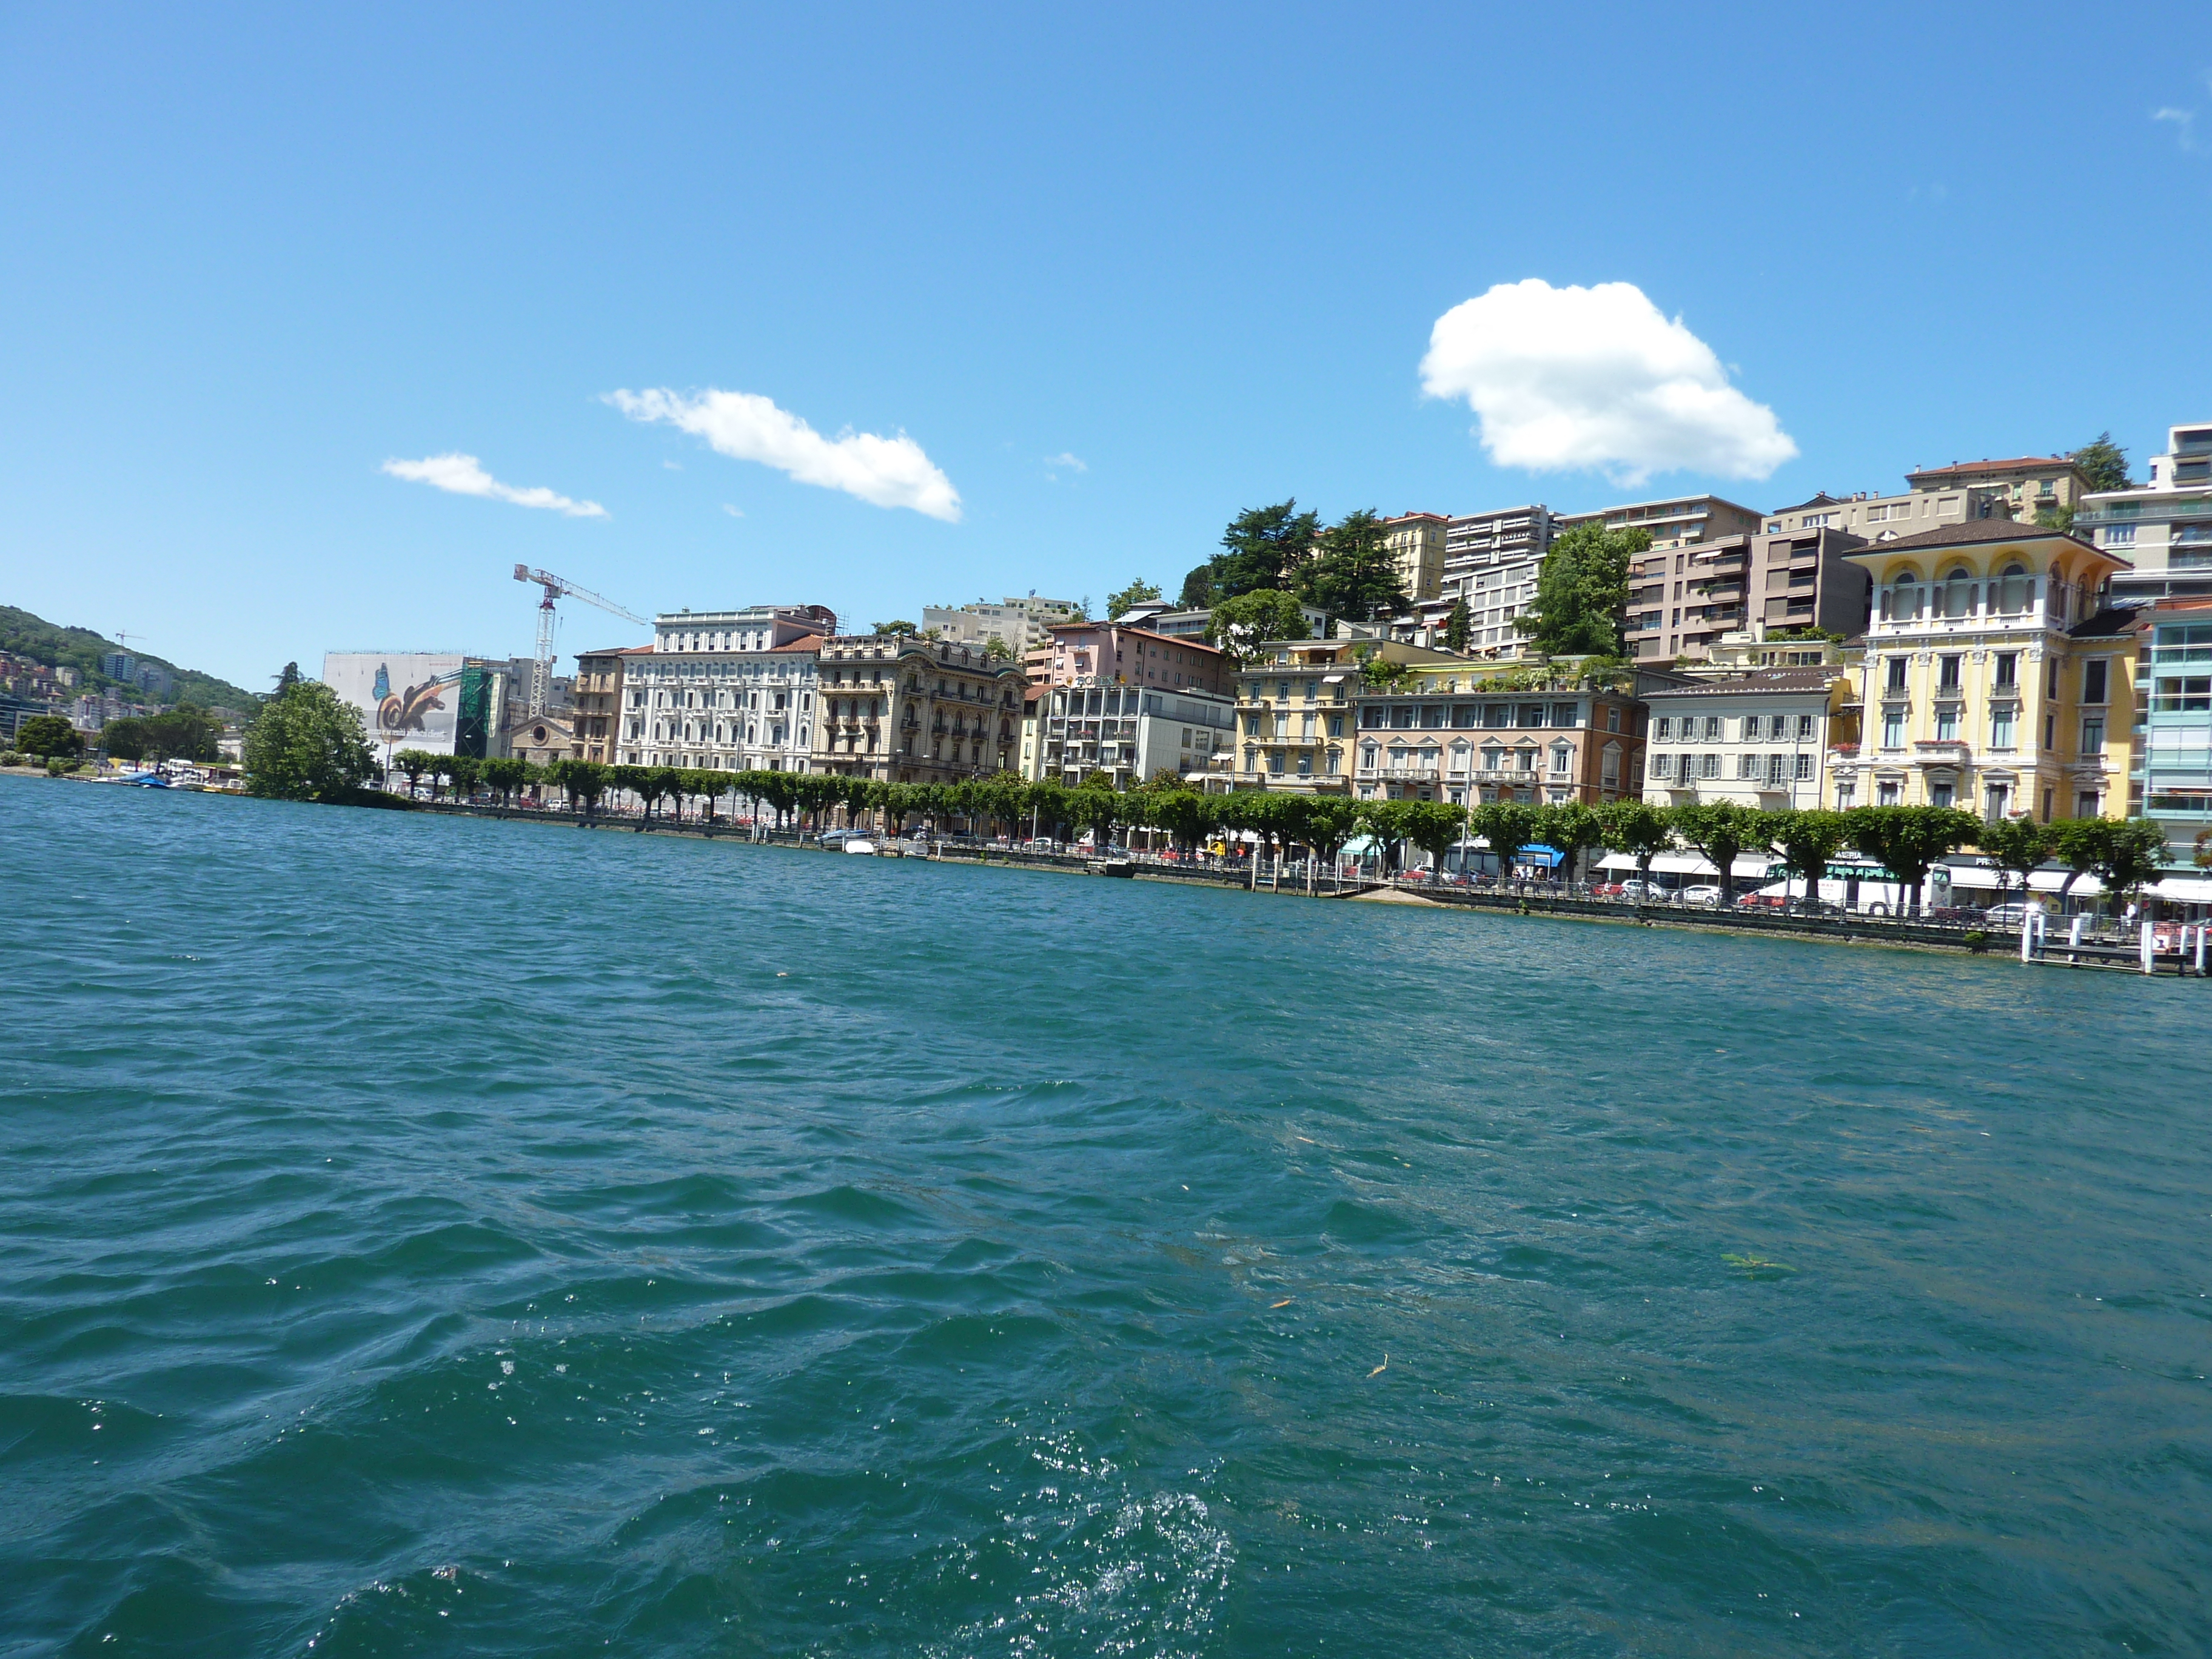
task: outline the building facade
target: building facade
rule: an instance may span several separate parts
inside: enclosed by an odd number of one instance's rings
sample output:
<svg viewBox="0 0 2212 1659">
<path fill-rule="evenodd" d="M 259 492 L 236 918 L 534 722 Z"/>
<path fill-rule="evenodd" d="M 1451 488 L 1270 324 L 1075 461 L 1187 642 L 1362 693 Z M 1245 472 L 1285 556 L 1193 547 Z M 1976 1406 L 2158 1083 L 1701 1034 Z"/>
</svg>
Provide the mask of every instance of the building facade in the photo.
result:
<svg viewBox="0 0 2212 1659">
<path fill-rule="evenodd" d="M 2005 518 L 2032 523 L 2039 513 L 2063 515 L 2076 507 L 2087 489 L 2088 479 L 2069 457 L 2033 456 L 1953 464 L 1944 467 L 1917 469 L 1907 475 L 1908 488 L 1916 494 L 1940 495 L 1959 493 L 1966 496 L 1963 516 L 1969 518 Z"/>
<path fill-rule="evenodd" d="M 1393 641 L 1336 640 L 1267 642 L 1235 674 L 1237 733 L 1227 766 L 1218 769 L 1233 787 L 1267 787 L 1307 793 L 1350 793 L 1358 720 L 1356 700 L 1363 684 L 1363 662 L 1371 658 L 1414 667 L 1437 664 L 1468 665 L 1451 654 Z"/>
<path fill-rule="evenodd" d="M 1446 666 L 1424 665 L 1394 685 L 1357 693 L 1353 793 L 1361 799 L 1410 799 L 1472 805 L 1485 801 L 1596 805 L 1638 793 L 1642 712 L 1632 694 L 1571 684 L 1545 689 L 1510 689 L 1498 683 L 1509 677 L 1476 673 L 1462 662 Z"/>
<path fill-rule="evenodd" d="M 1829 527 L 1817 526 L 1784 532 L 1729 536 L 1706 544 L 1650 551 L 1632 562 L 1631 598 L 1624 633 L 1629 655 L 1650 662 L 1710 660 L 1727 636 L 1757 626 L 1768 632 L 1817 626 L 1850 637 L 1863 632 L 1869 617 L 1871 585 L 1866 573 L 1850 562 L 1847 555 L 1865 544 L 1861 537 Z"/>
<path fill-rule="evenodd" d="M 995 605 L 982 599 L 958 608 L 927 607 L 923 611 L 922 629 L 948 642 L 982 648 L 994 640 L 1018 660 L 1045 642 L 1047 631 L 1053 624 L 1080 618 L 1084 607 L 1077 602 L 1040 599 L 1033 593 L 1025 597 L 1008 596 Z"/>
<path fill-rule="evenodd" d="M 2087 495 L 2075 521 L 2075 530 L 2131 566 L 2114 579 L 2113 592 L 2121 599 L 2158 600 L 2212 597 L 2212 422 L 2169 428 L 2168 452 L 2150 459 L 2148 484 L 2139 488 Z"/>
<path fill-rule="evenodd" d="M 1231 670 L 1224 652 L 1198 639 L 1167 635 L 1151 629 L 1107 622 L 1057 623 L 1048 629 L 1047 642 L 1028 664 L 1031 679 L 1050 685 L 1128 684 L 1224 696 L 1231 689 Z"/>
<path fill-rule="evenodd" d="M 1538 572 L 1561 522 L 1542 504 L 1530 504 L 1492 513 L 1453 517 L 1446 522 L 1444 564 L 1436 601 L 1416 608 L 1419 621 L 1428 631 L 1424 642 L 1435 644 L 1453 607 L 1463 599 L 1469 610 L 1468 651 L 1473 653 L 1512 658 L 1522 653 L 1523 637 L 1513 625 L 1514 619 L 1533 605 Z"/>
<path fill-rule="evenodd" d="M 1023 775 L 1076 785 L 1094 773 L 1103 773 L 1118 788 L 1144 782 L 1165 771 L 1199 783 L 1226 763 L 1235 736 L 1235 704 L 1231 697 L 1202 691 L 1095 684 L 1035 687 L 1024 732 Z"/>
<path fill-rule="evenodd" d="M 2039 819 L 2122 814 L 2126 805 L 2134 709 L 2132 620 L 2106 604 L 2122 562 L 2067 533 L 1996 519 L 1973 520 L 1864 548 L 1849 556 L 1869 573 L 1876 601 L 1855 691 L 1861 734 L 1856 744 L 1838 738 L 1829 749 L 1830 804 L 1843 809 L 1862 805 L 1928 805 L 1977 810 L 1990 819 L 2029 812 Z"/>
<path fill-rule="evenodd" d="M 2165 599 L 2136 611 L 2138 732 L 2129 810 L 2159 823 L 2179 860 L 2192 860 L 2200 849 L 2212 848 L 2212 596 Z"/>
<path fill-rule="evenodd" d="M 1639 528 L 1650 533 L 1653 550 L 1669 550 L 1760 532 L 1765 521 L 1761 514 L 1741 505 L 1710 495 L 1626 504 L 1566 517 L 1559 522 L 1562 531 L 1596 523 L 1609 530 Z"/>
<path fill-rule="evenodd" d="M 665 613 L 655 617 L 655 641 L 648 650 L 623 653 L 620 753 L 621 763 L 731 770 L 808 770 L 817 726 L 817 653 L 826 628 L 835 628 L 835 613 L 818 606 L 755 606 L 732 611 Z"/>
<path fill-rule="evenodd" d="M 1445 560 L 1449 519 L 1431 513 L 1409 513 L 1383 521 L 1383 544 L 1392 560 L 1399 586 L 1410 601 L 1416 605 L 1439 598 Z"/>
<path fill-rule="evenodd" d="M 819 693 L 824 702 L 813 764 L 826 772 L 906 783 L 950 783 L 1014 769 L 1026 684 L 1020 668 L 982 647 L 921 638 L 871 635 L 833 637 L 818 642 Z"/>
<path fill-rule="evenodd" d="M 1827 805 L 1825 759 L 1832 745 L 1856 737 L 1851 678 L 1837 666 L 1765 668 L 1739 676 L 1705 678 L 1689 684 L 1650 688 L 1644 695 L 1650 719 L 1644 798 L 1671 805 L 1722 800 L 1769 810 L 1810 808 Z"/>
<path fill-rule="evenodd" d="M 578 653 L 572 696 L 570 758 L 612 764 L 618 760 L 623 702 L 623 691 L 624 659 L 633 654 L 648 654 L 651 647 L 621 647 Z"/>
</svg>

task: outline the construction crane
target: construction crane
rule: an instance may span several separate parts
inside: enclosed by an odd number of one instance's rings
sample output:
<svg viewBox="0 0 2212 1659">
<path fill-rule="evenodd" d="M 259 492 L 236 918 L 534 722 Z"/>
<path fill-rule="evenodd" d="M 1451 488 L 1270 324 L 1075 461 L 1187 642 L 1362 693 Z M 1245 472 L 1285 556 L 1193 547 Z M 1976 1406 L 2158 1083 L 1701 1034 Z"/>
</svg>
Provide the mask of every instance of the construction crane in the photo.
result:
<svg viewBox="0 0 2212 1659">
<path fill-rule="evenodd" d="M 574 597 L 638 625 L 650 627 L 652 623 L 608 599 L 548 572 L 518 563 L 514 567 L 514 577 L 518 582 L 539 584 L 544 592 L 539 605 L 536 654 L 530 691 L 529 711 L 533 717 L 544 714 L 555 657 L 554 641 L 556 598 Z"/>
</svg>

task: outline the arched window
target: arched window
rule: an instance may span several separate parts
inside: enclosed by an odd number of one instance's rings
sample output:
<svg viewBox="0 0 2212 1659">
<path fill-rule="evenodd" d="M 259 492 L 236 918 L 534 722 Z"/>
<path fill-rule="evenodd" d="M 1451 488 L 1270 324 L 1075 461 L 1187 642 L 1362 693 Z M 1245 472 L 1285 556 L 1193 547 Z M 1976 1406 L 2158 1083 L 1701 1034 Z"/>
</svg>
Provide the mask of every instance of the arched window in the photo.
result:
<svg viewBox="0 0 2212 1659">
<path fill-rule="evenodd" d="M 1909 566 L 1895 573 L 1882 590 L 1881 605 L 1882 618 L 1894 622 L 1907 622 L 1917 619 L 1920 614 L 1922 599 L 1917 572 Z"/>
<path fill-rule="evenodd" d="M 1945 580 L 1943 586 L 1943 615 L 1948 618 L 1961 618 L 1970 616 L 1973 610 L 1973 584 L 1968 569 L 1962 566 L 1954 568 Z"/>
</svg>

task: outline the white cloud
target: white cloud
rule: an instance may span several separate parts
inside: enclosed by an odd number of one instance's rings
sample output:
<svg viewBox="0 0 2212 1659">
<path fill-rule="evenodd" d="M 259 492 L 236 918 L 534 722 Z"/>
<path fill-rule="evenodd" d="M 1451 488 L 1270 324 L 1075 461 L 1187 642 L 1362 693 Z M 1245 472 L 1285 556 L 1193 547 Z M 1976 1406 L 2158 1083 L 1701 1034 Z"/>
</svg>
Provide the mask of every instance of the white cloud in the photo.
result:
<svg viewBox="0 0 2212 1659">
<path fill-rule="evenodd" d="M 1539 471 L 1600 468 L 1621 485 L 1638 485 L 1653 472 L 1681 470 L 1745 479 L 1762 479 L 1799 452 L 1771 410 L 1735 389 L 1716 354 L 1676 319 L 1669 321 L 1633 283 L 1554 288 L 1540 278 L 1498 286 L 1452 308 L 1437 321 L 1420 368 L 1425 392 L 1438 398 L 1464 398 L 1480 418 L 1480 440 L 1494 464 Z"/>
<path fill-rule="evenodd" d="M 2162 107 L 2152 112 L 2150 118 L 2154 121 L 2172 124 L 2176 129 L 2178 146 L 2185 152 L 2195 152 L 2199 147 L 2195 132 L 2194 124 L 2196 117 L 2193 111 L 2171 107 Z"/>
<path fill-rule="evenodd" d="M 1070 471 L 1079 473 L 1087 473 L 1088 468 L 1086 464 L 1071 453 L 1065 451 L 1056 455 L 1046 458 L 1044 463 L 1048 467 Z"/>
<path fill-rule="evenodd" d="M 741 519 L 745 516 L 743 511 L 733 505 L 727 503 L 723 503 L 723 511 L 728 515 L 733 518 Z"/>
<path fill-rule="evenodd" d="M 607 518 L 606 510 L 595 501 L 573 500 L 546 488 L 519 488 L 501 483 L 483 471 L 477 457 L 454 452 L 419 460 L 387 459 L 380 469 L 386 474 L 407 481 L 422 483 L 447 492 L 501 501 L 525 507 L 551 509 L 575 518 Z"/>
<path fill-rule="evenodd" d="M 606 400 L 634 421 L 668 423 L 702 439 L 722 455 L 773 466 L 799 482 L 844 491 L 879 507 L 908 508 L 951 523 L 961 519 L 960 497 L 946 476 L 903 431 L 890 438 L 848 430 L 830 440 L 763 396 L 711 389 L 689 398 L 666 388 L 635 392 L 622 390 L 607 394 Z"/>
<path fill-rule="evenodd" d="M 664 459 L 661 463 L 663 469 L 680 471 L 684 470 L 680 463 L 673 460 Z"/>
</svg>

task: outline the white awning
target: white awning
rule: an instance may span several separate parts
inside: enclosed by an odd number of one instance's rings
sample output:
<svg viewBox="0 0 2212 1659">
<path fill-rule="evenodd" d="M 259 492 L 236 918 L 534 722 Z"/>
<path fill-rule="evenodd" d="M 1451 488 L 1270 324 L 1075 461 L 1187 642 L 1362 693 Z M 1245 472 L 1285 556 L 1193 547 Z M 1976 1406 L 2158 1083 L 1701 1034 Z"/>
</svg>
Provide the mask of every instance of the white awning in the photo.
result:
<svg viewBox="0 0 2212 1659">
<path fill-rule="evenodd" d="M 2169 877 L 2151 884 L 2145 890 L 2150 896 L 2176 902 L 2203 904 L 2212 903 L 2212 879 Z"/>
<path fill-rule="evenodd" d="M 1953 886 L 1995 890 L 2002 885 L 2016 892 L 2020 887 L 2015 873 L 1974 865 L 1954 865 L 1948 867 Z M 2029 886 L 2031 891 L 2057 893 L 2066 885 L 2068 872 L 2040 869 L 2031 873 Z M 2069 896 L 2097 896 L 2104 894 L 2104 886 L 2094 874 L 2083 873 L 2075 879 L 2069 891 Z"/>
<path fill-rule="evenodd" d="M 1345 672 L 1337 672 L 1326 675 L 1322 678 L 1322 684 L 1326 684 L 1340 683 L 1346 679 L 1348 675 Z"/>
</svg>

